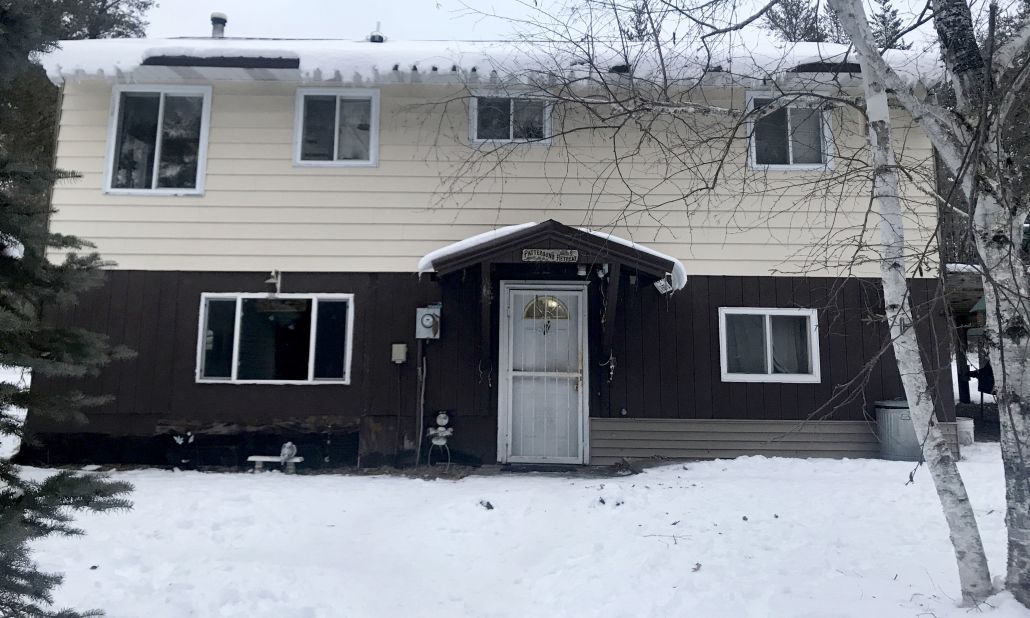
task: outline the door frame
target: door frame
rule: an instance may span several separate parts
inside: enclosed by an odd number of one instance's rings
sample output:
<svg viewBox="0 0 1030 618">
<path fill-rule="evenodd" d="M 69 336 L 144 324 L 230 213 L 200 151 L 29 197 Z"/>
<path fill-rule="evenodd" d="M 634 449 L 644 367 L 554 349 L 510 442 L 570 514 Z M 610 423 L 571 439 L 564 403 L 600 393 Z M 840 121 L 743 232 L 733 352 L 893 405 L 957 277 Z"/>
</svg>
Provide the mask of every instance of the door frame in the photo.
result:
<svg viewBox="0 0 1030 618">
<path fill-rule="evenodd" d="M 524 463 L 589 464 L 589 408 L 590 402 L 589 377 L 590 373 L 588 329 L 589 282 L 581 281 L 500 280 L 498 374 L 499 382 L 498 399 L 497 459 L 499 463 Z M 515 290 L 548 292 L 553 291 L 576 292 L 580 295 L 579 310 L 579 339 L 582 350 L 582 381 L 579 400 L 580 430 L 579 457 L 513 457 L 510 452 L 511 446 L 509 438 L 512 429 L 510 357 L 512 346 L 512 336 L 510 304 L 510 292 Z"/>
</svg>

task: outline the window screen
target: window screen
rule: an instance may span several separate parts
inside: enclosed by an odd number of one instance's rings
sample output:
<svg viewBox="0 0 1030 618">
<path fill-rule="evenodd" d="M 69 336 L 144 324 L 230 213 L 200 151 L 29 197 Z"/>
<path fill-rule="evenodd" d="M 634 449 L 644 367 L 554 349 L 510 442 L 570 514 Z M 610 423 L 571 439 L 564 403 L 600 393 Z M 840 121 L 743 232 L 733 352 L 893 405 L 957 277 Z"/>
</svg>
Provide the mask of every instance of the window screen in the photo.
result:
<svg viewBox="0 0 1030 618">
<path fill-rule="evenodd" d="M 809 339 L 810 325 L 808 316 L 780 315 L 771 315 L 770 320 L 773 369 L 773 373 L 794 374 L 805 374 L 810 373 L 810 344 Z"/>
<path fill-rule="evenodd" d="M 513 139 L 520 140 L 529 140 L 542 139 L 544 135 L 544 124 L 543 120 L 545 108 L 542 101 L 535 100 L 513 99 Z"/>
<path fill-rule="evenodd" d="M 795 108 L 790 110 L 792 155 L 792 163 L 817 164 L 823 162 L 823 140 L 821 111 L 814 109 Z"/>
<path fill-rule="evenodd" d="M 203 103 L 203 96 L 174 96 L 166 95 L 163 115 L 158 186 L 164 188 L 196 188 Z"/>
<path fill-rule="evenodd" d="M 370 154 L 371 100 L 341 99 L 339 103 L 339 113 L 338 160 L 369 160 Z"/>
</svg>

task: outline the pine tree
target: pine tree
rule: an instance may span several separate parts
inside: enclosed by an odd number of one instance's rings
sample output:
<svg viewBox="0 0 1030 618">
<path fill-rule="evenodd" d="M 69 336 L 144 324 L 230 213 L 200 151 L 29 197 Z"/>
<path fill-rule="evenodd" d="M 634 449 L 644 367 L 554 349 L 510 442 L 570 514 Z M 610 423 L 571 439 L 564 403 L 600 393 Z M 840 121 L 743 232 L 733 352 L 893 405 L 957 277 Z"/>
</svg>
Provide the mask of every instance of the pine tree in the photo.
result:
<svg viewBox="0 0 1030 618">
<path fill-rule="evenodd" d="M 125 351 L 111 346 L 103 336 L 80 329 L 54 325 L 49 317 L 74 302 L 76 295 L 100 282 L 102 261 L 89 244 L 74 237 L 48 233 L 49 190 L 55 181 L 70 175 L 52 168 L 55 93 L 30 55 L 50 49 L 59 37 L 84 30 L 70 30 L 78 17 L 91 15 L 90 10 L 105 10 L 111 3 L 63 0 L 0 0 L 0 116 L 0 365 L 28 367 L 37 376 L 74 377 L 95 373 L 110 359 L 125 356 Z M 44 536 L 80 534 L 71 524 L 74 510 L 102 511 L 130 507 L 124 496 L 132 487 L 100 476 L 62 471 L 40 482 L 23 478 L 20 468 L 0 458 L 0 616 L 76 618 L 100 613 L 52 609 L 52 593 L 62 576 L 41 571 L 30 556 L 29 543 Z M 0 381 L 0 435 L 21 437 L 21 425 L 11 413 L 13 407 L 31 407 L 33 414 L 75 418 L 79 407 L 100 401 L 76 392 L 46 398 L 15 383 Z M 48 260 L 47 251 L 67 255 L 60 263 Z"/>
<path fill-rule="evenodd" d="M 903 41 L 901 34 L 904 28 L 903 23 L 898 15 L 898 11 L 893 6 L 890 0 L 876 0 L 877 8 L 872 17 L 872 32 L 878 46 L 882 49 L 895 49 L 906 50 L 911 48 L 911 44 Z"/>
<path fill-rule="evenodd" d="M 1012 37 L 1018 29 L 1030 16 L 1030 0 L 1016 0 L 1005 6 L 1000 7 L 997 17 L 995 28 L 995 47 L 1002 45 Z M 977 29 L 977 35 L 982 47 L 986 47 L 986 42 L 989 33 L 987 23 L 981 23 Z"/>
<path fill-rule="evenodd" d="M 826 42 L 826 34 L 820 22 L 818 8 L 807 0 L 782 0 L 767 12 L 764 24 L 767 29 L 771 30 L 781 39 L 788 42 Z"/>
<path fill-rule="evenodd" d="M 653 40 L 654 34 L 660 34 L 661 29 L 659 24 L 655 24 L 655 28 L 652 28 L 652 17 L 651 10 L 647 0 L 642 0 L 633 4 L 629 10 L 629 17 L 627 23 L 619 28 L 622 36 L 626 41 L 635 42 L 648 41 Z"/>
<path fill-rule="evenodd" d="M 839 44 L 849 44 L 850 40 L 845 31 L 836 12 L 827 4 L 824 8 L 821 22 L 826 41 Z"/>
<path fill-rule="evenodd" d="M 156 4 L 156 0 L 61 0 L 60 5 L 65 17 L 62 23 L 60 35 L 60 39 L 83 39 L 139 37 L 144 36 L 147 23 L 144 18 L 145 14 Z"/>
</svg>

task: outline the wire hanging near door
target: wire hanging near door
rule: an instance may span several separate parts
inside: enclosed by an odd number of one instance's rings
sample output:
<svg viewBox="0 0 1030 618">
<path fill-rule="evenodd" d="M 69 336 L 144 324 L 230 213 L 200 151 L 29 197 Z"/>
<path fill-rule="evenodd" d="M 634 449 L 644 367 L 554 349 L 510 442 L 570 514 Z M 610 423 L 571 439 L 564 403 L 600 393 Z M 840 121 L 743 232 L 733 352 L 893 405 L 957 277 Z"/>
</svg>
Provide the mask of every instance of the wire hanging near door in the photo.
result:
<svg viewBox="0 0 1030 618">
<path fill-rule="evenodd" d="M 616 358 L 613 351 L 609 351 L 609 356 L 608 360 L 599 364 L 599 366 L 604 367 L 608 366 L 608 382 L 612 382 L 614 377 L 616 366 Z"/>
</svg>

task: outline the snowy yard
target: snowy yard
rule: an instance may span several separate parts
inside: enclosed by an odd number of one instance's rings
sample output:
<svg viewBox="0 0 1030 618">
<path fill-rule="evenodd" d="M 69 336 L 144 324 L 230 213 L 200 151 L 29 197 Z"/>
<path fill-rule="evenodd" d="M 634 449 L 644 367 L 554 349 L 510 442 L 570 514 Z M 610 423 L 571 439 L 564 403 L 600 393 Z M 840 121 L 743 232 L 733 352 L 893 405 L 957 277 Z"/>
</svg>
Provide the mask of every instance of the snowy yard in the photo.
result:
<svg viewBox="0 0 1030 618">
<path fill-rule="evenodd" d="M 982 613 L 956 607 L 957 577 L 944 522 L 927 474 L 921 469 L 914 485 L 905 486 L 910 464 L 871 460 L 797 460 L 750 457 L 736 460 L 670 465 L 630 477 L 606 479 L 526 475 L 477 476 L 458 481 L 426 481 L 395 477 L 250 475 L 142 470 L 115 474 L 136 485 L 133 512 L 81 517 L 87 537 L 47 540 L 36 545 L 42 567 L 67 573 L 57 602 L 81 607 L 99 606 L 119 618 L 210 617 L 612 616 L 771 617 L 1030 617 L 1006 594 L 994 597 Z M 997 445 L 968 447 L 962 469 L 973 497 L 995 577 L 1004 573 L 1003 481 Z"/>
</svg>

